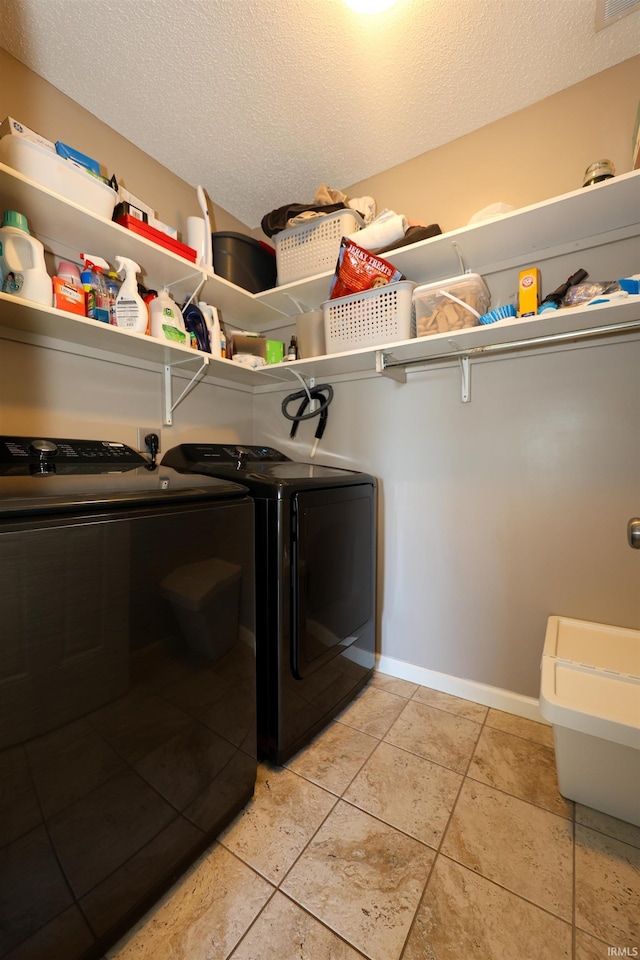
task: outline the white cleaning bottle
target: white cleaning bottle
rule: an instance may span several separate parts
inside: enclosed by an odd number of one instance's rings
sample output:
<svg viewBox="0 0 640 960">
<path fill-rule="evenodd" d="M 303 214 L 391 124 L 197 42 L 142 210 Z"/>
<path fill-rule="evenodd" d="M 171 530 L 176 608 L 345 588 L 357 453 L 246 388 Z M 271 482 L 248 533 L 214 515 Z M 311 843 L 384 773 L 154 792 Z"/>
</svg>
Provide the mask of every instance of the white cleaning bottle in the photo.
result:
<svg viewBox="0 0 640 960">
<path fill-rule="evenodd" d="M 138 292 L 137 279 L 137 274 L 141 269 L 137 263 L 125 257 L 117 256 L 116 261 L 118 273 L 124 273 L 124 278 L 115 303 L 115 325 L 133 332 L 145 333 L 148 325 L 148 317 L 147 306 Z"/>
<path fill-rule="evenodd" d="M 53 286 L 45 265 L 43 244 L 30 235 L 26 217 L 14 210 L 5 210 L 0 229 L 0 271 L 3 292 L 51 307 L 53 300 Z"/>
<path fill-rule="evenodd" d="M 212 356 L 218 358 L 222 357 L 222 340 L 218 309 L 210 305 L 203 301 L 199 301 L 198 305 L 204 316 L 208 331 Z"/>
<path fill-rule="evenodd" d="M 162 289 L 149 303 L 150 321 L 150 332 L 152 337 L 186 345 L 188 345 L 188 339 L 181 310 L 169 294 L 166 289 Z"/>
</svg>

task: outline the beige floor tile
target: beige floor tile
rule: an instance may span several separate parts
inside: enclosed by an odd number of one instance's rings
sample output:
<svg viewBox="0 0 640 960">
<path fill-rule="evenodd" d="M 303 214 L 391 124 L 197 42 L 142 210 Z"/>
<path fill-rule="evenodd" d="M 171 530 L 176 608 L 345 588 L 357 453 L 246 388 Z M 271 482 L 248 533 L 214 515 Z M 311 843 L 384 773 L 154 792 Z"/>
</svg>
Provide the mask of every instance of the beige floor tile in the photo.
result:
<svg viewBox="0 0 640 960">
<path fill-rule="evenodd" d="M 442 837 L 462 781 L 462 776 L 446 768 L 387 743 L 383 742 L 377 748 L 344 795 L 344 799 L 430 846 L 437 847 Z"/>
<path fill-rule="evenodd" d="M 230 960 L 303 960 L 362 960 L 362 955 L 342 940 L 333 932 L 278 891 L 261 914 L 247 935 L 231 956 Z"/>
<path fill-rule="evenodd" d="M 612 955 L 609 950 L 609 945 L 601 941 L 578 929 L 576 931 L 576 945 L 575 960 L 610 960 Z"/>
<path fill-rule="evenodd" d="M 380 739 L 384 736 L 406 705 L 407 699 L 387 692 L 374 686 L 368 686 L 349 706 L 338 715 L 338 720 L 363 732 Z"/>
<path fill-rule="evenodd" d="M 488 710 L 486 706 L 427 687 L 419 687 L 413 698 L 415 700 L 471 720 L 482 723 L 486 717 Z"/>
<path fill-rule="evenodd" d="M 379 672 L 374 672 L 370 685 L 395 695 L 410 699 L 419 688 L 419 685 L 402 679 L 393 677 Z"/>
<path fill-rule="evenodd" d="M 640 848 L 640 827 L 613 817 L 576 802 L 575 816 L 576 822 L 584 825 L 604 834 L 636 847 Z"/>
<path fill-rule="evenodd" d="M 576 926 L 616 947 L 635 947 L 640 953 L 640 850 L 581 825 L 577 823 L 575 843 Z"/>
<path fill-rule="evenodd" d="M 543 723 L 539 723 L 505 712 L 491 708 L 488 713 L 486 721 L 487 725 L 503 731 L 553 747 L 554 743 L 552 727 Z"/>
<path fill-rule="evenodd" d="M 573 814 L 573 803 L 561 796 L 558 788 L 554 748 L 485 726 L 482 731 L 468 772 L 469 776 L 571 820 Z"/>
<path fill-rule="evenodd" d="M 343 723 L 332 723 L 305 748 L 298 752 L 286 765 L 289 769 L 335 794 L 341 795 L 380 741 Z"/>
<path fill-rule="evenodd" d="M 516 960 L 571 960 L 572 940 L 571 925 L 450 860 L 439 855 L 402 958 L 408 960 Z"/>
<path fill-rule="evenodd" d="M 570 920 L 572 915 L 572 822 L 474 780 L 465 780 L 441 848 L 444 854 L 565 920 Z"/>
<path fill-rule="evenodd" d="M 260 764 L 254 797 L 220 838 L 221 843 L 273 883 L 279 883 L 336 802 L 335 796 L 286 769 Z"/>
<path fill-rule="evenodd" d="M 461 773 L 465 773 L 482 726 L 478 723 L 413 700 L 408 703 L 403 711 L 384 738 L 388 742 Z"/>
<path fill-rule="evenodd" d="M 341 800 L 335 808 L 283 882 L 281 889 L 372 960 L 397 960 L 418 904 L 434 858 L 434 851 Z"/>
<path fill-rule="evenodd" d="M 109 960 L 225 960 L 273 893 L 273 887 L 222 847 L 217 844 L 189 870 L 155 908 L 149 912 L 137 926 L 107 954 Z"/>
</svg>

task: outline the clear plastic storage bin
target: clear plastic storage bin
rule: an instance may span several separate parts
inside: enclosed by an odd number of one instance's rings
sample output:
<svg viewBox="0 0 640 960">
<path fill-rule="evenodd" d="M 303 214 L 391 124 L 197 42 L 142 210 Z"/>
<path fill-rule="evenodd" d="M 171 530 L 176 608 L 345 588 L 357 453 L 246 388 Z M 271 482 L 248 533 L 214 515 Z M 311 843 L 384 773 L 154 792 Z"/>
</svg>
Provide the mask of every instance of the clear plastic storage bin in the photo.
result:
<svg viewBox="0 0 640 960">
<path fill-rule="evenodd" d="M 364 225 L 364 220 L 357 212 L 350 210 L 341 210 L 308 223 L 277 233 L 271 238 L 276 249 L 277 281 L 278 285 L 294 282 L 324 272 L 335 269 L 339 253 L 342 236 L 347 236 L 361 229 Z"/>
<path fill-rule="evenodd" d="M 562 795 L 640 827 L 640 631 L 554 616 L 548 619 L 542 662 L 540 708 L 543 717 L 553 725 L 559 788 Z"/>
<path fill-rule="evenodd" d="M 414 290 L 413 297 L 415 308 L 416 336 L 420 337 L 440 333 L 445 333 L 479 324 L 478 317 L 470 310 L 466 308 L 465 304 L 472 308 L 481 316 L 490 308 L 490 294 L 485 282 L 479 274 L 469 273 L 459 276 L 421 285 Z"/>
<path fill-rule="evenodd" d="M 325 331 L 326 353 L 330 354 L 394 342 L 411 338 L 412 294 L 415 284 L 410 281 L 399 281 L 383 286 L 327 301 L 322 304 Z"/>
</svg>

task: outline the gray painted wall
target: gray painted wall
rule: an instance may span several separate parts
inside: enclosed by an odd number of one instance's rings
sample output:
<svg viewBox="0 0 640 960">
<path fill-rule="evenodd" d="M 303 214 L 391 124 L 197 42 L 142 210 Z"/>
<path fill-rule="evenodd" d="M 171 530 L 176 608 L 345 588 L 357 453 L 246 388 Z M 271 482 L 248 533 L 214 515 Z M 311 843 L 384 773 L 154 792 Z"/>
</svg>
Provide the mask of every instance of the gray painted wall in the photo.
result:
<svg viewBox="0 0 640 960">
<path fill-rule="evenodd" d="M 334 384 L 336 394 L 317 460 L 372 471 L 380 480 L 380 653 L 415 665 L 534 697 L 539 695 L 539 668 L 547 616 L 555 614 L 638 628 L 640 624 L 640 554 L 626 545 L 627 518 L 640 514 L 640 343 L 639 339 L 472 362 L 470 403 L 461 403 L 459 370 L 456 365 L 410 373 L 405 386 L 378 377 Z M 315 424 L 300 424 L 295 444 L 288 441 L 288 425 L 279 410 L 283 392 L 275 390 L 254 400 L 255 440 L 281 447 L 296 459 L 307 459 Z"/>
</svg>

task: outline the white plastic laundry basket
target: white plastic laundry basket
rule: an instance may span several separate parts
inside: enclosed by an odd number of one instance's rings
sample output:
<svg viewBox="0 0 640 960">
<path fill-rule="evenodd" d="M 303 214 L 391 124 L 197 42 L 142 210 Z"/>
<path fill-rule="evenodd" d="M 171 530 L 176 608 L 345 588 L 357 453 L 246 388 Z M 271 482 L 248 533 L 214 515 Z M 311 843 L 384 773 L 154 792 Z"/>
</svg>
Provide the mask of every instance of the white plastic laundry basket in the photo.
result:
<svg viewBox="0 0 640 960">
<path fill-rule="evenodd" d="M 384 286 L 324 302 L 322 306 L 324 317 L 326 350 L 328 354 L 369 347 L 411 338 L 412 295 L 415 284 L 410 281 L 399 281 Z"/>
<path fill-rule="evenodd" d="M 335 269 L 342 237 L 360 230 L 364 225 L 364 219 L 353 210 L 341 210 L 331 214 L 325 215 L 321 218 L 275 234 L 272 239 L 276 249 L 277 279 L 278 285 L 289 283 Z"/>
</svg>

